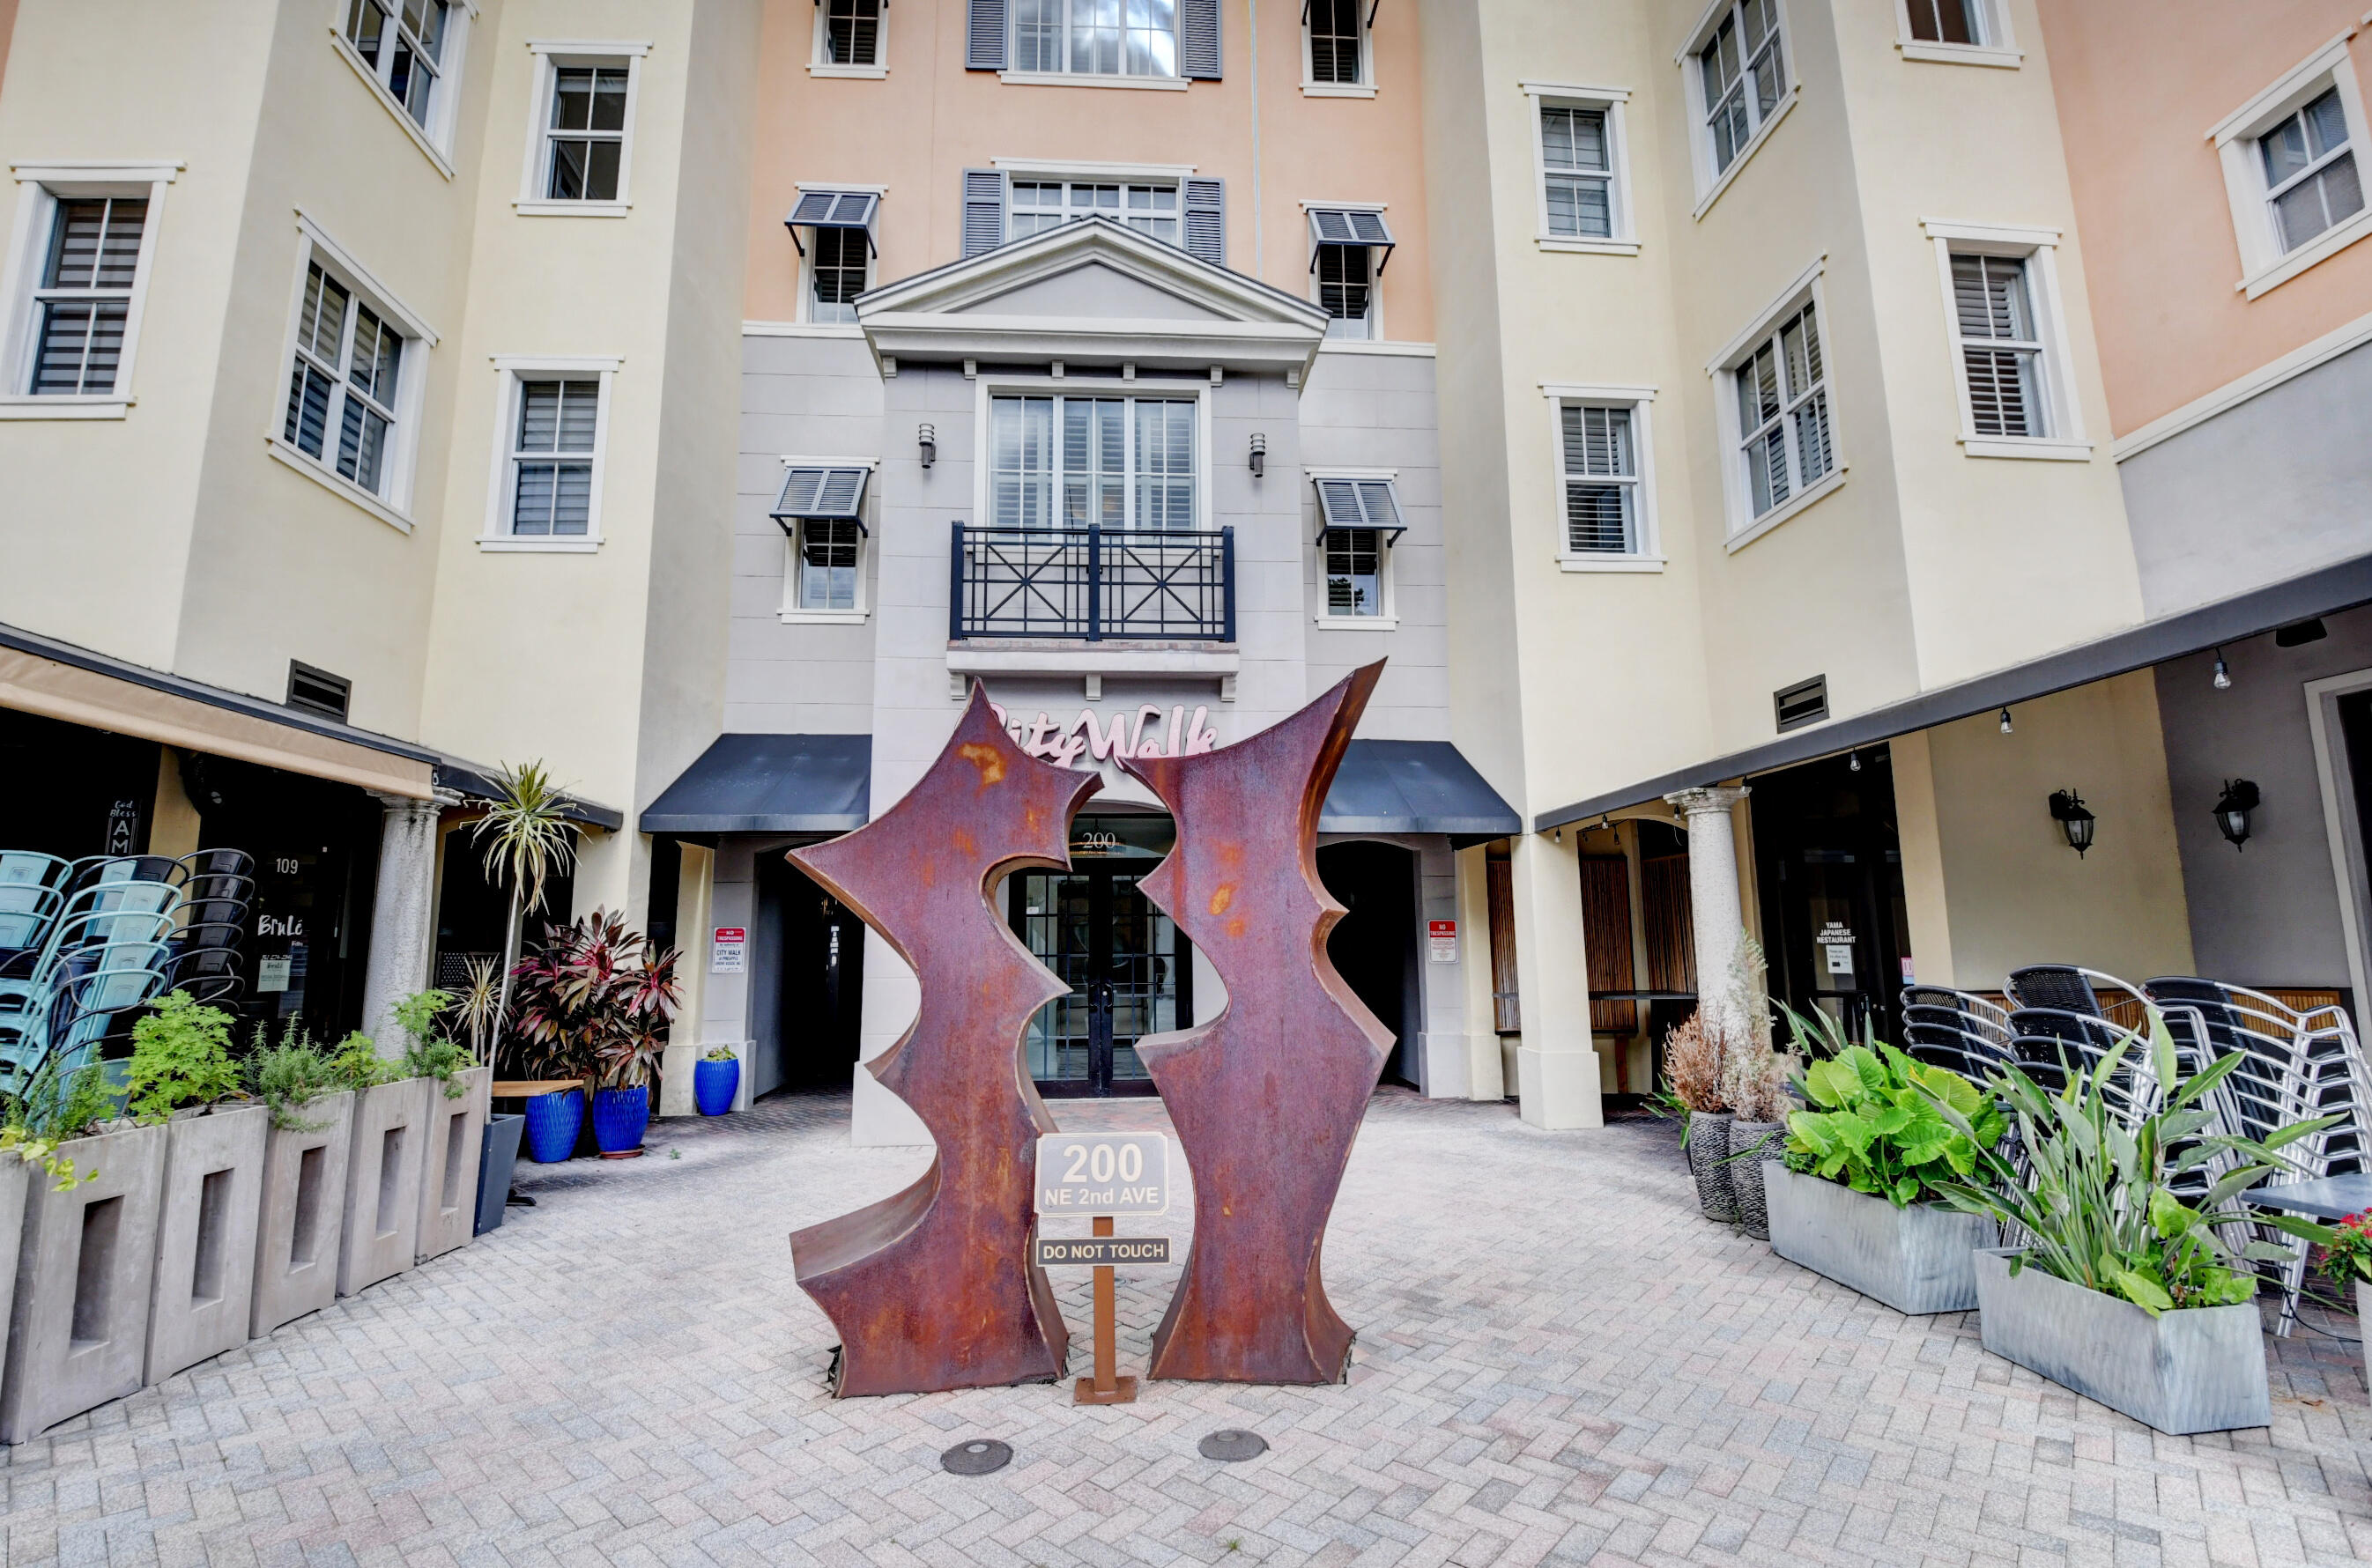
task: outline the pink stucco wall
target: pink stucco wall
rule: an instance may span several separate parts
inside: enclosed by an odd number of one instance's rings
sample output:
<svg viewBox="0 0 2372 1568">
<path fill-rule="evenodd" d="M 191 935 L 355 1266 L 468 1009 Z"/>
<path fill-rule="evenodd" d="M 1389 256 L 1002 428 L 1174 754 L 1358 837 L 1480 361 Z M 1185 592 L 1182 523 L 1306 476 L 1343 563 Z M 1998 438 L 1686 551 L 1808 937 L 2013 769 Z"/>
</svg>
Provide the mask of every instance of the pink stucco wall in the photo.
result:
<svg viewBox="0 0 2372 1568">
<path fill-rule="evenodd" d="M 2115 434 L 2129 432 L 2372 310 L 2372 243 L 2357 242 L 2251 302 L 2236 286 L 2243 272 L 2219 157 L 2205 133 L 2336 36 L 2358 26 L 2361 0 L 2040 0 Z M 2358 79 L 2372 78 L 2372 32 L 2358 32 L 2350 49 Z M 2372 174 L 2372 147 L 2358 157 Z"/>
<path fill-rule="evenodd" d="M 795 319 L 798 282 L 796 253 L 783 224 L 799 181 L 884 183 L 876 279 L 895 280 L 958 258 L 960 173 L 1001 157 L 1194 166 L 1195 173 L 1227 180 L 1228 265 L 1306 298 L 1308 258 L 1302 200 L 1383 202 L 1399 247 L 1382 280 L 1383 331 L 1393 340 L 1429 341 L 1433 334 L 1423 180 L 1417 8 L 1406 0 L 1385 0 L 1373 29 L 1378 95 L 1369 99 L 1304 98 L 1299 5 L 1283 0 L 1259 6 L 1260 222 L 1254 215 L 1252 52 L 1246 0 L 1222 0 L 1223 79 L 1176 91 L 1024 86 L 963 68 L 965 6 L 961 0 L 893 0 L 888 10 L 886 80 L 811 77 L 813 0 L 768 0 L 762 58 L 746 317 L 764 320 Z"/>
</svg>

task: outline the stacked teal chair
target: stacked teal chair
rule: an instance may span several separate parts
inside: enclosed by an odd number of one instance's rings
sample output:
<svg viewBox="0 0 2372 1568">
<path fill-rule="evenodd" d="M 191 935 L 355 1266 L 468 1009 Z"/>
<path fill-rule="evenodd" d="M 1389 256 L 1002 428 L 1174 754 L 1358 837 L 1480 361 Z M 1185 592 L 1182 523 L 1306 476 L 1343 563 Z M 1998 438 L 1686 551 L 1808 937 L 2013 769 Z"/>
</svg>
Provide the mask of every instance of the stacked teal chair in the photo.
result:
<svg viewBox="0 0 2372 1568">
<path fill-rule="evenodd" d="M 182 893 L 176 881 L 100 877 L 88 878 L 70 896 L 42 946 L 29 975 L 0 989 L 0 1089 L 18 1090 L 52 1058 L 60 1071 L 74 1071 L 93 1057 L 113 1016 L 153 1001 L 162 992 Z"/>
</svg>

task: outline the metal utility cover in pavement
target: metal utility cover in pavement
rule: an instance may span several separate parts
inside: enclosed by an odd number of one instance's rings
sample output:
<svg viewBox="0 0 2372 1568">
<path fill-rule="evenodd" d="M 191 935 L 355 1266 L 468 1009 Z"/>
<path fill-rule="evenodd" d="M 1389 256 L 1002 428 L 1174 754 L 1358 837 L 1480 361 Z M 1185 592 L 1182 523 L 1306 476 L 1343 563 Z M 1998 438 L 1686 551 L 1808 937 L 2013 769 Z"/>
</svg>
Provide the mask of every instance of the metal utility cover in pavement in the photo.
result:
<svg viewBox="0 0 2372 1568">
<path fill-rule="evenodd" d="M 1037 1212 L 1042 1215 L 1064 1214 L 1115 1217 L 1153 1217 L 1167 1214 L 1169 1208 L 1169 1141 L 1161 1132 L 1048 1134 L 1039 1138 L 1034 1188 Z"/>
<path fill-rule="evenodd" d="M 1204 1436 L 1197 1446 L 1199 1451 L 1205 1458 L 1231 1462 L 1255 1458 L 1267 1450 L 1268 1444 L 1256 1434 L 1239 1429 L 1223 1429 Z"/>
<path fill-rule="evenodd" d="M 1171 1261 L 1169 1238 L 1068 1237 L 1055 1238 L 1039 1237 L 1035 1244 L 1035 1258 L 1040 1266 L 1163 1264 Z"/>
<path fill-rule="evenodd" d="M 1010 1446 L 1001 1441 L 974 1439 L 953 1446 L 941 1454 L 941 1464 L 947 1472 L 960 1475 L 983 1475 L 1001 1469 L 1012 1460 L 1013 1451 Z"/>
</svg>

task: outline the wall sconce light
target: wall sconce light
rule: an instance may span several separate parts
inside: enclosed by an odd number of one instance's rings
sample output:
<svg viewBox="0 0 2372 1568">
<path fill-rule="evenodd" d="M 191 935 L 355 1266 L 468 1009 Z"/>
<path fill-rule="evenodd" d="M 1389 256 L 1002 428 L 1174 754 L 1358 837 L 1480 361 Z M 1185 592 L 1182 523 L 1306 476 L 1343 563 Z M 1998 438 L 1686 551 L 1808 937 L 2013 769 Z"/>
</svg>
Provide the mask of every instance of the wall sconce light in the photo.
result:
<svg viewBox="0 0 2372 1568">
<path fill-rule="evenodd" d="M 2010 710 L 2006 705 L 2000 709 L 1998 720 L 1999 732 L 2004 735 L 2013 734 L 2013 728 Z"/>
<path fill-rule="evenodd" d="M 2250 814 L 2261 803 L 2260 789 L 2251 780 L 2225 780 L 2222 793 L 2213 810 L 2216 823 L 2225 839 L 2239 852 L 2250 835 Z"/>
<path fill-rule="evenodd" d="M 1264 478 L 1267 443 L 1264 434 L 1254 431 L 1250 437 L 1249 466 L 1255 478 Z"/>
<path fill-rule="evenodd" d="M 2232 679 L 2220 647 L 2215 650 L 2212 683 L 2215 689 L 2220 691 L 2229 690 L 2232 685 Z"/>
<path fill-rule="evenodd" d="M 917 435 L 921 466 L 927 470 L 934 465 L 936 459 L 936 437 L 935 425 L 931 423 L 926 422 L 919 424 Z"/>
<path fill-rule="evenodd" d="M 2049 809 L 2053 819 L 2059 823 L 2068 843 L 2082 858 L 2094 842 L 2096 816 L 2085 807 L 2080 795 L 2070 789 L 2053 793 L 2049 798 Z"/>
</svg>

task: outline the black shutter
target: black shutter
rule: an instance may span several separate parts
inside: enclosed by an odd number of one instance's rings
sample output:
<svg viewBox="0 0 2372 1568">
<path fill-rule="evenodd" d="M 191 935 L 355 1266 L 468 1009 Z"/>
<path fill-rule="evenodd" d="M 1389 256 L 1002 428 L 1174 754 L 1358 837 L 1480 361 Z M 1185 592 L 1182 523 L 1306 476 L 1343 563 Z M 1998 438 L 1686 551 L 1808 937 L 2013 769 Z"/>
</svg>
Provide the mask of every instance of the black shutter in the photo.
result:
<svg viewBox="0 0 2372 1568">
<path fill-rule="evenodd" d="M 1182 76 L 1193 79 L 1220 79 L 1222 75 L 1219 0 L 1182 0 L 1180 11 L 1180 55 Z"/>
<path fill-rule="evenodd" d="M 1189 179 L 1184 181 L 1184 217 L 1185 249 L 1198 258 L 1224 267 L 1226 261 L 1224 180 L 1213 179 Z"/>
<path fill-rule="evenodd" d="M 968 0 L 966 68 L 970 70 L 1004 70 L 1006 66 L 1006 0 Z"/>
<path fill-rule="evenodd" d="M 993 250 L 1005 242 L 1006 179 L 1001 169 L 964 170 L 961 234 L 961 255 L 967 258 Z"/>
</svg>

